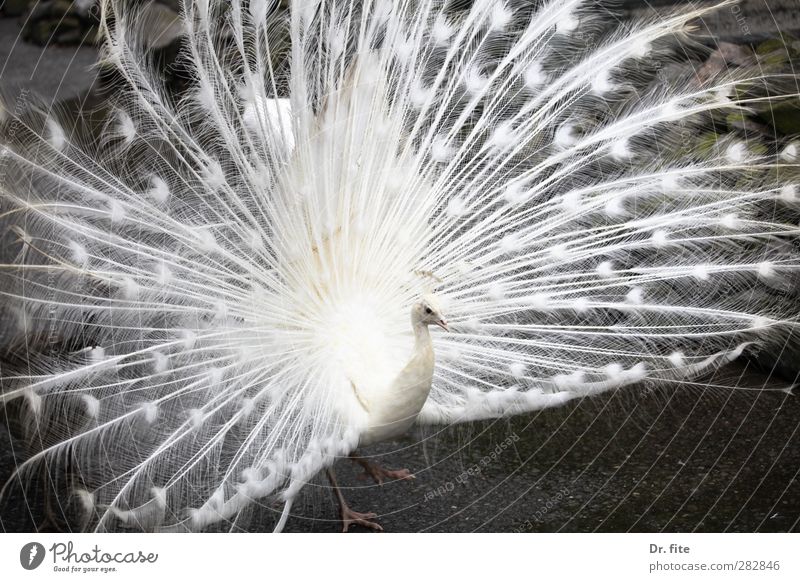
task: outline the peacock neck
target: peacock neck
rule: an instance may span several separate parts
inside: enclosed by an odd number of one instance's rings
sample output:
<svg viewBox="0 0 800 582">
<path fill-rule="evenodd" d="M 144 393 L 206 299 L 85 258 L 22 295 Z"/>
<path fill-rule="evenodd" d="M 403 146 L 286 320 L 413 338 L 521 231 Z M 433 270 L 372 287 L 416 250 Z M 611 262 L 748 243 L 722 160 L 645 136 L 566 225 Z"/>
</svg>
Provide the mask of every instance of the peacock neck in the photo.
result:
<svg viewBox="0 0 800 582">
<path fill-rule="evenodd" d="M 427 324 L 420 322 L 414 322 L 413 327 L 415 338 L 415 343 L 414 350 L 415 354 L 428 350 L 431 346 L 431 338 L 429 328 Z"/>
</svg>

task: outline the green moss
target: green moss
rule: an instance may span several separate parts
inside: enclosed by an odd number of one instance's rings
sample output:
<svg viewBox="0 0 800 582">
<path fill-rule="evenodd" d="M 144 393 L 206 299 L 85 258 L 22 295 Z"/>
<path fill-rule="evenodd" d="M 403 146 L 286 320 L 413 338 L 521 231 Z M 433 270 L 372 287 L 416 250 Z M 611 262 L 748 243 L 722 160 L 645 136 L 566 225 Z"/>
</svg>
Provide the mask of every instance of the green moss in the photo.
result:
<svg viewBox="0 0 800 582">
<path fill-rule="evenodd" d="M 800 134 L 800 99 L 795 98 L 770 107 L 758 113 L 757 115 L 759 119 L 773 127 L 782 134 Z"/>
<path fill-rule="evenodd" d="M 698 140 L 696 148 L 698 152 L 708 155 L 712 154 L 720 136 L 716 133 L 712 132 L 701 136 Z"/>
</svg>

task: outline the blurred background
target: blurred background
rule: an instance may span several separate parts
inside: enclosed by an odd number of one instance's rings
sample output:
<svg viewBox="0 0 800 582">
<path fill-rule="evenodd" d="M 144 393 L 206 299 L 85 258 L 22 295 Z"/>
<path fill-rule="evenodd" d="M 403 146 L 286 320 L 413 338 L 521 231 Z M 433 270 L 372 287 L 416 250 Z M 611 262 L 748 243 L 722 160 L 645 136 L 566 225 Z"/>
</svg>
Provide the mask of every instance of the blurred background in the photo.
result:
<svg viewBox="0 0 800 582">
<path fill-rule="evenodd" d="M 740 390 L 714 388 L 719 376 L 698 384 L 665 389 L 646 386 L 523 417 L 443 430 L 439 433 L 414 433 L 399 441 L 384 443 L 368 451 L 392 468 L 406 467 L 416 474 L 416 480 L 378 485 L 356 479 L 356 468 L 340 467 L 339 476 L 354 509 L 381 512 L 380 520 L 386 531 L 608 531 L 797 531 L 800 527 L 800 405 L 793 389 L 800 369 L 800 355 L 791 351 L 755 354 L 720 371 L 718 375 L 735 378 Z M 92 133 L 104 118 L 104 103 L 116 87 L 113 74 L 97 66 L 99 9 L 96 0 L 0 0 L 0 89 L 7 103 L 23 105 L 33 95 L 70 113 L 78 130 Z M 768 72 L 797 72 L 800 62 L 800 0 L 745 0 L 722 8 L 698 24 L 697 36 L 706 49 L 701 59 L 686 63 L 700 81 L 728 68 L 756 65 Z M 181 74 L 179 59 L 182 32 L 178 18 L 179 0 L 124 0 L 142 4 L 152 22 L 146 41 L 163 64 L 164 79 L 172 91 L 180 92 L 190 80 Z M 44 483 L 35 499 L 19 494 L 19 503 L 0 516 L 2 531 L 69 531 L 74 528 L 72 501 L 54 497 Z M 728 119 L 728 130 L 744 129 L 771 138 L 800 132 L 800 104 L 796 100 Z M 324 482 L 308 486 L 286 530 L 330 532 L 339 530 L 335 505 Z M 0 482 L 5 482 L 27 451 L 14 436 L 15 426 L 0 414 Z M 616 16 L 621 19 L 656 14 L 684 5 L 709 3 L 678 0 L 621 0 Z M 277 508 L 264 507 L 260 530 L 270 530 Z"/>
</svg>

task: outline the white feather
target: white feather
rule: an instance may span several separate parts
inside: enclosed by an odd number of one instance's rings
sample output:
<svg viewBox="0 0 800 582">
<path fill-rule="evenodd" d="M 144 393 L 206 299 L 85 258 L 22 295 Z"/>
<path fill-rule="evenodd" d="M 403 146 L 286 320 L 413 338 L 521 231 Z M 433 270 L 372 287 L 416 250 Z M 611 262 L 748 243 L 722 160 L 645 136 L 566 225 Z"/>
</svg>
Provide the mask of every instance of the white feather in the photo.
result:
<svg viewBox="0 0 800 582">
<path fill-rule="evenodd" d="M 46 436 L 44 449 L 19 465 L 15 479 L 64 462 L 98 487 L 80 494 L 93 529 L 202 529 L 224 521 L 240 526 L 254 504 L 284 503 L 276 528 L 284 527 L 299 491 L 317 473 L 364 444 L 398 436 L 416 423 L 466 422 L 538 410 L 643 381 L 670 387 L 713 371 L 752 345 L 780 345 L 789 340 L 798 310 L 775 290 L 795 283 L 800 261 L 791 243 L 797 238 L 796 143 L 764 146 L 757 135 L 702 144 L 701 131 L 728 113 L 766 102 L 757 90 L 773 85 L 765 72 L 746 70 L 747 92 L 731 77 L 710 78 L 701 89 L 687 80 L 664 84 L 659 64 L 687 57 L 677 44 L 704 9 L 623 25 L 583 0 L 553 0 L 532 4 L 484 0 L 456 15 L 441 2 L 409 3 L 301 2 L 289 13 L 290 59 L 280 62 L 284 16 L 267 1 L 205 2 L 184 4 L 187 77 L 195 80 L 185 99 L 171 100 L 136 40 L 137 13 L 120 5 L 104 55 L 126 77 L 125 110 L 111 121 L 117 139 L 101 140 L 100 151 L 78 151 L 56 120 L 41 114 L 24 141 L 9 134 L 14 113 L 3 110 L 4 230 L 22 234 L 27 269 L 2 265 L 9 327 L 30 340 L 47 336 L 54 322 L 65 346 L 85 347 L 79 352 L 30 356 L 25 374 L 1 371 L 2 403 L 18 399 Z M 425 296 L 450 322 L 451 334 L 410 325 L 410 314 Z M 69 407 L 86 412 L 65 420 Z M 223 35 L 216 16 L 226 17 Z"/>
</svg>

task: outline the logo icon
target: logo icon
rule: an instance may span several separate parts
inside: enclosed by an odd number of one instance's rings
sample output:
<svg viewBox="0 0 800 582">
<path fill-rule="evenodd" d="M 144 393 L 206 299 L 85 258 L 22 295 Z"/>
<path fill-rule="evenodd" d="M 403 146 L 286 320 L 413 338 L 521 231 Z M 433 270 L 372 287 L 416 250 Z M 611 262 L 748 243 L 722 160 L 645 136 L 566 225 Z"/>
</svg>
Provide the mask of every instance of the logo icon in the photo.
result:
<svg viewBox="0 0 800 582">
<path fill-rule="evenodd" d="M 40 566 L 45 557 L 45 549 L 43 545 L 37 542 L 30 542 L 23 546 L 20 552 L 20 562 L 23 568 L 27 570 L 33 570 Z"/>
</svg>

